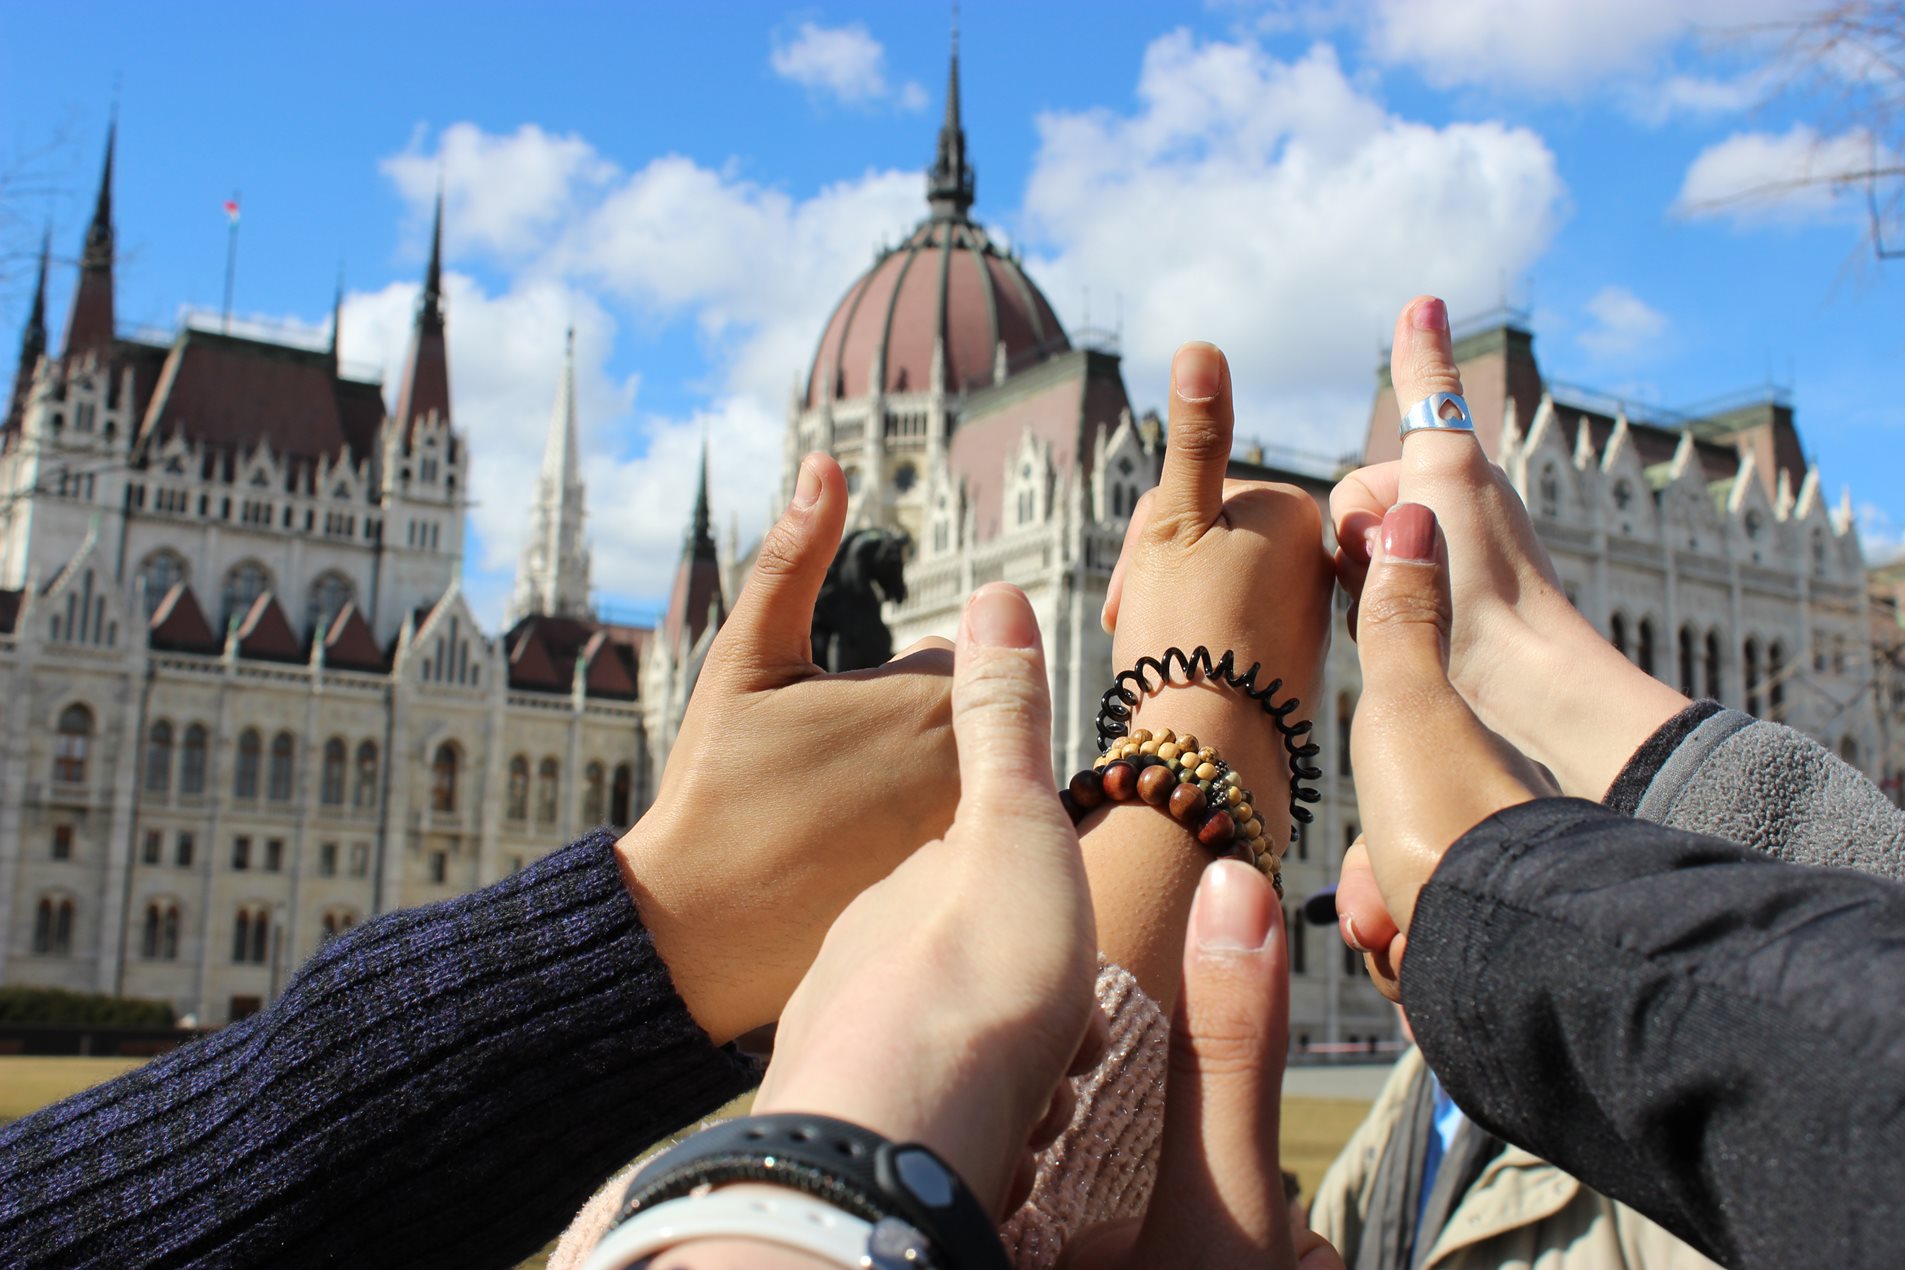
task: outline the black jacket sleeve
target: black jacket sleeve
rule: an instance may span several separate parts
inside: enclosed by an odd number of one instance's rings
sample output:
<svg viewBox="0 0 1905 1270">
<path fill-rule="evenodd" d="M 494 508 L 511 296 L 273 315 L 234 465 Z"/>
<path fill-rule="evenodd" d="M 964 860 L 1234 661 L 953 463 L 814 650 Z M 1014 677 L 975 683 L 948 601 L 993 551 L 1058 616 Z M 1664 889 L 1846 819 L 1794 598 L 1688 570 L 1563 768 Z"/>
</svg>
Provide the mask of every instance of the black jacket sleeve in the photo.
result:
<svg viewBox="0 0 1905 1270">
<path fill-rule="evenodd" d="M 1417 902 L 1402 974 L 1402 995 L 1420 1047 L 1459 1105 L 1478 1123 L 1658 1221 L 1710 1257 L 1736 1267 L 1898 1265 L 1905 1252 L 1905 979 L 1905 887 L 1851 871 L 1788 865 L 1729 843 L 1622 817 L 1585 802 L 1552 798 L 1509 809 L 1482 823 L 1453 846 Z"/>
</svg>

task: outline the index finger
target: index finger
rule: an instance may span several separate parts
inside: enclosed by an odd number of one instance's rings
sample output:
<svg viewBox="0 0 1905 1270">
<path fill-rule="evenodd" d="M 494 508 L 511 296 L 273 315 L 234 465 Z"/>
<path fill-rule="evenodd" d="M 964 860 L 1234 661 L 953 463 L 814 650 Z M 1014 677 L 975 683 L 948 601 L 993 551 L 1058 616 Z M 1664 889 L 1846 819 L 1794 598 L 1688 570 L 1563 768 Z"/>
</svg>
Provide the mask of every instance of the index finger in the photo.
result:
<svg viewBox="0 0 1905 1270">
<path fill-rule="evenodd" d="M 1215 522 L 1222 510 L 1224 485 L 1234 426 L 1231 377 L 1225 355 L 1212 344 L 1195 340 L 1180 346 L 1173 358 L 1169 426 L 1164 462 L 1151 513 L 1152 523 L 1176 531 L 1188 528 L 1196 536 Z"/>
</svg>

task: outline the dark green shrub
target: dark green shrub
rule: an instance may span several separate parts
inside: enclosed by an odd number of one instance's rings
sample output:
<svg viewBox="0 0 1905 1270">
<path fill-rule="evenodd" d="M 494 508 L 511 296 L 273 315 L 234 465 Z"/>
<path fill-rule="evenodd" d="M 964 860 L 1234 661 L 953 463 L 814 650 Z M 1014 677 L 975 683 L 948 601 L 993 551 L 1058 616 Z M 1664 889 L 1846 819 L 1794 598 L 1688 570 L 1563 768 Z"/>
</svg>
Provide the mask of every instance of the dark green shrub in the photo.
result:
<svg viewBox="0 0 1905 1270">
<path fill-rule="evenodd" d="M 104 994 L 78 992 L 61 989 L 20 986 L 0 986 L 0 1024 L 32 1024 L 140 1028 L 165 1028 L 173 1026 L 176 1018 L 169 1002 L 117 997 Z"/>
</svg>

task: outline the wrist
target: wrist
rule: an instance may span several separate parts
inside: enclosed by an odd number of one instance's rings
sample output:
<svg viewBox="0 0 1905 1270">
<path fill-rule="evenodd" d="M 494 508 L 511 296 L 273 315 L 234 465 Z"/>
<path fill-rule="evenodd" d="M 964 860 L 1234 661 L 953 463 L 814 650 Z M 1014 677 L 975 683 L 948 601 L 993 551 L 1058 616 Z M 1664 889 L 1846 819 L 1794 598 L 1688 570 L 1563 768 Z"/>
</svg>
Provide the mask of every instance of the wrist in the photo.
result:
<svg viewBox="0 0 1905 1270">
<path fill-rule="evenodd" d="M 1599 802 L 1637 751 L 1662 725 L 1690 704 L 1688 698 L 1638 667 L 1584 625 L 1589 637 L 1566 647 L 1544 640 L 1530 680 L 1543 686 L 1538 709 L 1512 712 L 1521 726 L 1503 734 L 1552 773 L 1565 795 Z"/>
<path fill-rule="evenodd" d="M 659 803 L 626 832 L 614 847 L 622 878 L 657 956 L 668 971 L 674 990 L 695 1021 L 716 1045 L 728 1044 L 756 1025 L 744 1019 L 721 986 L 725 980 L 722 968 L 710 961 L 705 936 L 710 927 L 719 928 L 718 913 L 696 899 L 711 887 L 690 864 L 695 856 Z"/>
</svg>

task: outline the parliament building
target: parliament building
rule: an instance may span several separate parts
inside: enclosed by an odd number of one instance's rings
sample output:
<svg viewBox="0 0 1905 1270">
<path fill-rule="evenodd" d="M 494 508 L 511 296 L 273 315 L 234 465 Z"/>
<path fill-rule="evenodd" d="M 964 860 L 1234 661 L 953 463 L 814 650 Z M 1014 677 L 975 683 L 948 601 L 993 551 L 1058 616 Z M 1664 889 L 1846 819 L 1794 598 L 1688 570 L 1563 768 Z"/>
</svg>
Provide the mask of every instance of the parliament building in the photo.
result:
<svg viewBox="0 0 1905 1270">
<path fill-rule="evenodd" d="M 372 914 L 480 887 L 596 824 L 627 825 L 644 809 L 736 580 L 710 535 L 707 463 L 664 617 L 654 629 L 603 622 L 591 608 L 572 367 L 562 367 L 508 631 L 486 633 L 460 592 L 469 451 L 455 424 L 440 281 L 441 210 L 404 369 L 393 389 L 349 375 L 329 348 L 294 347 L 186 323 L 168 344 L 123 337 L 113 324 L 111 144 L 62 345 L 48 346 L 41 278 L 0 445 L 0 979 L 163 998 L 207 1024 L 255 1011 L 324 939 Z M 896 643 L 955 632 L 965 595 L 998 578 L 1023 586 L 1040 616 L 1053 686 L 1055 773 L 1090 762 L 1097 704 L 1114 668 L 1098 616 L 1131 510 L 1157 479 L 1168 438 L 1155 413 L 1133 411 L 1114 340 L 1068 330 L 1019 259 L 976 221 L 955 54 L 922 221 L 848 287 L 823 329 L 786 419 L 784 492 L 806 450 L 830 451 L 847 472 L 852 526 L 902 529 L 911 540 L 906 599 L 887 610 Z M 1793 723 L 1876 776 L 1887 776 L 1875 703 L 1864 563 L 1848 506 L 1830 507 L 1784 400 L 1755 400 L 1697 418 L 1642 418 L 1544 380 L 1525 324 L 1512 318 L 1462 334 L 1456 349 L 1483 444 L 1523 492 L 1572 600 L 1642 667 L 1683 690 Z M 1290 1033 L 1300 1048 L 1355 1047 L 1394 1037 L 1394 1017 L 1330 929 L 1306 928 L 1300 898 L 1330 882 L 1358 823 L 1348 744 L 1359 675 L 1353 644 L 1338 635 L 1313 718 L 1325 795 L 1286 860 L 1293 980 Z M 1269 465 L 1257 449 L 1233 457 L 1234 476 L 1291 481 L 1326 502 L 1329 465 Z M 1380 370 L 1365 454 L 1394 457 L 1397 405 Z"/>
</svg>

